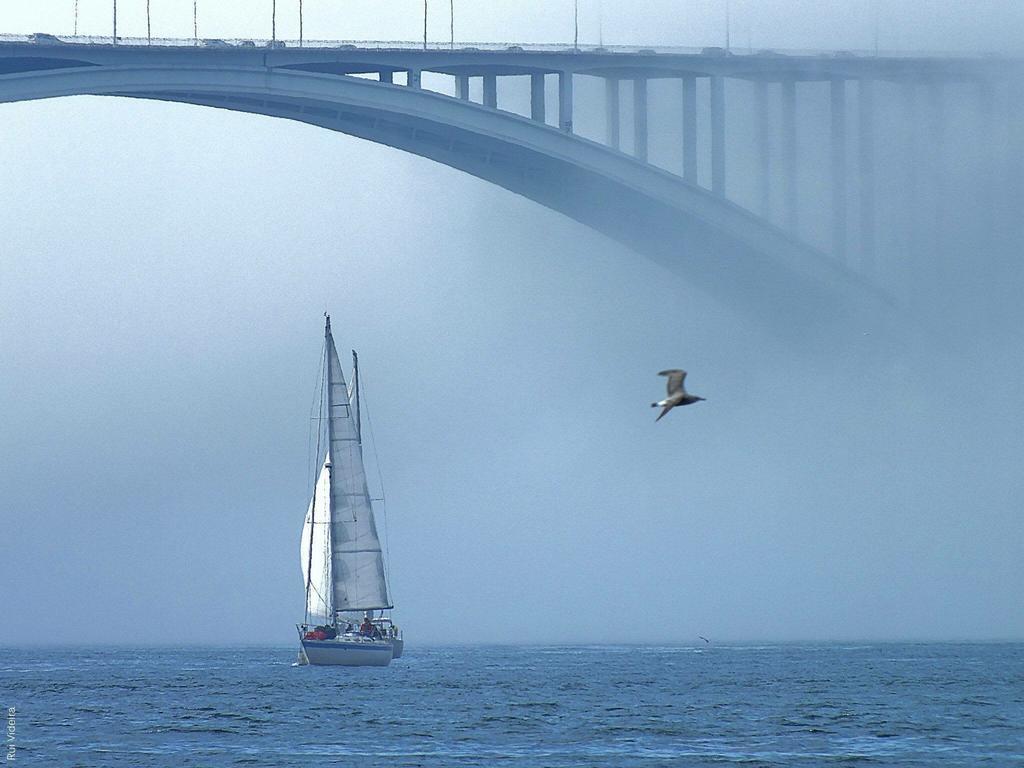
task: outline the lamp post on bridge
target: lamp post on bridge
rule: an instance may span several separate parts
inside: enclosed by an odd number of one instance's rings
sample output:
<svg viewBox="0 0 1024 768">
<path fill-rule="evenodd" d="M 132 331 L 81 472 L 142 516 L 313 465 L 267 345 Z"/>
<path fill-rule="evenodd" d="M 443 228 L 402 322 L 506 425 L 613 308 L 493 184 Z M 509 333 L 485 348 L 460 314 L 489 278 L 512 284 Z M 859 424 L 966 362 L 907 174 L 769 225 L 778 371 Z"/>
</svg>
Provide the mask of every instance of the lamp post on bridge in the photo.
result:
<svg viewBox="0 0 1024 768">
<path fill-rule="evenodd" d="M 730 4 L 729 0 L 725 0 L 725 49 L 727 53 L 731 51 L 731 21 Z"/>
<path fill-rule="evenodd" d="M 113 0 L 113 44 L 116 45 L 117 43 L 117 4 L 116 0 Z"/>
<path fill-rule="evenodd" d="M 272 43 L 276 43 L 276 0 L 272 0 Z"/>
<path fill-rule="evenodd" d="M 147 44 L 151 44 L 151 23 L 150 4 L 150 0 L 147 0 L 146 5 L 146 12 L 147 34 Z"/>
<path fill-rule="evenodd" d="M 303 0 L 298 0 L 299 24 L 299 47 L 303 47 Z"/>
<path fill-rule="evenodd" d="M 427 34 L 428 12 L 428 0 L 424 0 L 423 5 L 423 49 L 427 51 Z"/>
<path fill-rule="evenodd" d="M 579 0 L 574 0 L 574 51 L 578 52 L 579 48 Z"/>
</svg>

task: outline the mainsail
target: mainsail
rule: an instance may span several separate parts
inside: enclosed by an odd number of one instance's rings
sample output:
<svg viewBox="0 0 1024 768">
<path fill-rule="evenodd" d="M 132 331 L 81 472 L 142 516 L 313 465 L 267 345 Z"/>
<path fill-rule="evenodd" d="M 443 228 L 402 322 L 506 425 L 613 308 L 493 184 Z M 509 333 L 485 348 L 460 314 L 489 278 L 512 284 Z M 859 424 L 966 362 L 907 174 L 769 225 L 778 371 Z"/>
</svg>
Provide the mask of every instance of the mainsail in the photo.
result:
<svg viewBox="0 0 1024 768">
<path fill-rule="evenodd" d="M 328 451 L 307 518 L 310 522 L 304 528 L 302 556 L 307 583 L 307 609 L 311 612 L 363 611 L 391 608 L 387 590 L 381 546 L 377 532 L 363 463 L 357 402 L 347 387 L 328 319 L 325 332 L 326 360 L 326 412 Z M 330 522 L 321 538 L 319 522 L 322 512 Z M 330 551 L 328 562 L 321 560 L 317 571 L 317 551 Z M 325 588 L 328 582 L 331 586 L 329 594 L 317 592 Z M 321 500 L 321 492 L 326 498 L 326 505 Z M 312 529 L 307 538 L 306 529 Z M 315 513 L 316 523 L 311 521 Z"/>
</svg>

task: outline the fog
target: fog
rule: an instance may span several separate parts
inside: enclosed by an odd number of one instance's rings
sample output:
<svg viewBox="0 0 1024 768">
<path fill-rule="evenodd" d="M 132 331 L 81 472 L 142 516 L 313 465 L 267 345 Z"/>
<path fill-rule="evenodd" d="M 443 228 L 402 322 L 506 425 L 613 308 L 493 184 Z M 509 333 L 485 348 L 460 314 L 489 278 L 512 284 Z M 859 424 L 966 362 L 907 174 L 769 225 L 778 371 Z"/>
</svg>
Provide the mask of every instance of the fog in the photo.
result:
<svg viewBox="0 0 1024 768">
<path fill-rule="evenodd" d="M 1021 271 L 1021 86 L 1002 84 L 996 97 L 997 132 L 985 140 L 976 92 L 966 85 L 947 89 L 942 154 L 924 149 L 916 162 L 918 195 L 904 194 L 910 116 L 898 88 L 880 90 L 877 166 L 879 241 L 874 263 L 861 264 L 854 239 L 850 261 L 892 296 L 898 309 L 886 334 L 867 318 L 835 328 L 826 347 L 803 345 L 808 328 L 779 329 L 694 288 L 683 270 L 670 271 L 545 208 L 451 169 L 374 144 L 297 123 L 189 106 L 89 97 L 0 105 L 0 586 L 0 643 L 289 643 L 303 611 L 298 536 L 311 484 L 307 443 L 325 311 L 330 311 L 340 351 L 357 348 L 378 461 L 370 458 L 373 491 L 382 473 L 395 616 L 410 642 L 671 642 L 893 639 L 1019 639 L 1024 636 L 1024 519 Z M 733 1 L 733 41 L 758 47 L 870 48 L 876 19 L 881 47 L 1013 52 L 1023 22 L 1017 3 L 949 4 L 845 2 L 837 9 Z M 673 3 L 624 4 L 581 3 L 586 38 L 625 43 L 718 44 L 724 32 L 719 4 L 693 3 L 691 25 Z M 803 238 L 823 248 L 829 243 L 828 195 L 815 179 L 828 173 L 826 92 L 810 88 L 801 94 Z M 571 37 L 571 13 L 519 3 L 465 10 L 465 40 L 551 40 Z M 343 26 L 327 2 L 306 1 L 308 37 L 415 38 L 416 9 L 353 10 Z M 751 109 L 740 82 L 729 90 L 729 196 L 756 209 Z M 3 31 L 68 30 L 68 3 L 42 2 L 0 12 Z M 234 3 L 200 3 L 205 36 L 265 36 L 268 32 Z M 676 161 L 672 94 L 652 94 L 651 161 L 671 168 Z M 685 367 L 689 389 L 709 399 L 653 422 L 664 385 L 658 370 Z M 601 101 L 587 110 L 585 81 L 578 86 L 580 132 L 599 131 Z M 106 33 L 104 7 L 81 0 L 83 31 Z M 169 34 L 189 35 L 187 12 L 166 2 Z M 126 34 L 140 34 L 138 4 L 121 3 Z M 503 83 L 503 105 L 513 109 L 526 93 Z"/>
</svg>

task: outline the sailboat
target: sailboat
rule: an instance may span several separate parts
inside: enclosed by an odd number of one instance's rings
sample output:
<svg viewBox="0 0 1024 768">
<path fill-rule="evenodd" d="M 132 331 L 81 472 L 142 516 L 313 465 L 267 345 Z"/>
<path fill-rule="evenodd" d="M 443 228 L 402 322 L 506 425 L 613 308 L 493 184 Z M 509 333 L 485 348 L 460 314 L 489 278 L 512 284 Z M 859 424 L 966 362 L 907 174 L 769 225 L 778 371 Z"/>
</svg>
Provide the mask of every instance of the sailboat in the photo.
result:
<svg viewBox="0 0 1024 768">
<path fill-rule="evenodd" d="M 378 535 L 363 461 L 359 389 L 358 357 L 353 350 L 352 386 L 347 385 L 332 335 L 330 317 L 326 315 L 323 372 L 316 457 L 319 471 L 302 529 L 300 556 L 306 598 L 304 623 L 296 625 L 300 639 L 299 664 L 359 666 L 385 666 L 402 655 L 404 644 L 400 631 L 387 613 L 392 609 L 380 539 Z"/>
</svg>

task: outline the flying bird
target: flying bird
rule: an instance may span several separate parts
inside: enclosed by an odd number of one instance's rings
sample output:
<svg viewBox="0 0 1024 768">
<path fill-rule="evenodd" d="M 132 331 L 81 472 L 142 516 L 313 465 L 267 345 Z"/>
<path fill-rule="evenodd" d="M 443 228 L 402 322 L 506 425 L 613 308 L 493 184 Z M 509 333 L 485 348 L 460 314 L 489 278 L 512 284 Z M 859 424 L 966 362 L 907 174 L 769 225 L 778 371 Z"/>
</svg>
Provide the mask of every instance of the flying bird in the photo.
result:
<svg viewBox="0 0 1024 768">
<path fill-rule="evenodd" d="M 651 403 L 652 407 L 663 407 L 662 411 L 656 419 L 658 421 L 676 406 L 692 404 L 696 402 L 705 400 L 705 398 L 687 393 L 685 389 L 684 382 L 687 372 L 679 369 L 662 370 L 658 375 L 668 377 L 667 386 L 667 397 L 662 401 Z"/>
<path fill-rule="evenodd" d="M 706 644 L 710 644 L 710 640 L 707 638 L 701 635 L 698 635 L 699 639 L 703 640 Z"/>
</svg>

